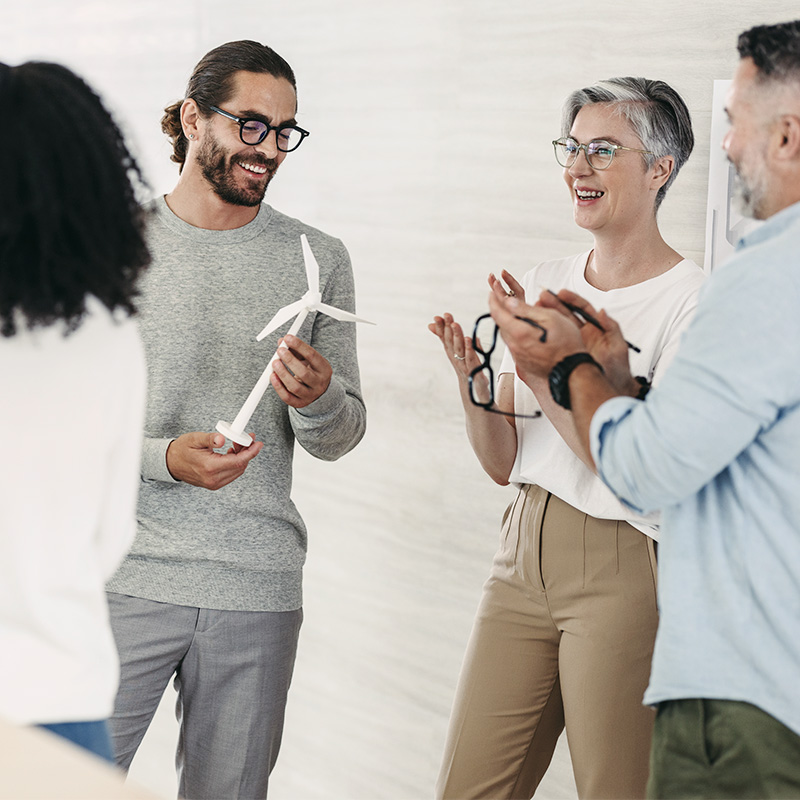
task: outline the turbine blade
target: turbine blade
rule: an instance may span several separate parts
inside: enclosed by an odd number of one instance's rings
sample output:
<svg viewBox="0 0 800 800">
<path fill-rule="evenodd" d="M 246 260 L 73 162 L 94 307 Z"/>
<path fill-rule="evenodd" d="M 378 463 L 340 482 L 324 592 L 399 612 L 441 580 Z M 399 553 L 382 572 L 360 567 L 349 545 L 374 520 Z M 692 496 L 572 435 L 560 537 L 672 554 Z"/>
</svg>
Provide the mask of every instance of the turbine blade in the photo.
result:
<svg viewBox="0 0 800 800">
<path fill-rule="evenodd" d="M 307 239 L 306 234 L 301 234 L 301 240 L 308 283 L 310 292 L 315 293 L 319 293 L 319 268 L 318 263 L 311 249 Z"/>
<path fill-rule="evenodd" d="M 334 307 L 324 303 L 318 303 L 313 306 L 314 308 L 319 311 L 338 320 L 360 322 L 374 325 L 377 324 L 348 312 Z"/>
<path fill-rule="evenodd" d="M 278 311 L 264 329 L 256 337 L 257 341 L 260 341 L 279 327 L 305 307 L 304 301 L 300 300 L 278 310 Z"/>
</svg>

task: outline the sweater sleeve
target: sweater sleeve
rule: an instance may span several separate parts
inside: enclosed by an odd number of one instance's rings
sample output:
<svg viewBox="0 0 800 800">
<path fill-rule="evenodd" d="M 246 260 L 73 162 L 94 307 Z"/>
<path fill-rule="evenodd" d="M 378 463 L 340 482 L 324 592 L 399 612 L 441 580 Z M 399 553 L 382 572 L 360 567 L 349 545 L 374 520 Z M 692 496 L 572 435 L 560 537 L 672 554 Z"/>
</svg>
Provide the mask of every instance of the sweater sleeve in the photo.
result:
<svg viewBox="0 0 800 800">
<path fill-rule="evenodd" d="M 297 440 L 306 451 L 321 460 L 334 461 L 358 445 L 366 430 L 366 410 L 361 391 L 357 356 L 356 323 L 339 321 L 318 312 L 313 325 L 311 345 L 330 362 L 333 372 L 330 386 L 316 401 L 301 409 L 289 408 L 291 425 Z M 355 296 L 354 281 L 349 257 L 343 245 L 337 241 L 337 263 L 322 291 L 324 302 L 342 310 L 355 313 Z"/>
<path fill-rule="evenodd" d="M 172 476 L 167 468 L 166 461 L 166 453 L 167 449 L 174 438 L 153 438 L 145 437 L 142 444 L 141 477 L 143 481 L 159 481 L 167 483 L 179 483 Z"/>
</svg>

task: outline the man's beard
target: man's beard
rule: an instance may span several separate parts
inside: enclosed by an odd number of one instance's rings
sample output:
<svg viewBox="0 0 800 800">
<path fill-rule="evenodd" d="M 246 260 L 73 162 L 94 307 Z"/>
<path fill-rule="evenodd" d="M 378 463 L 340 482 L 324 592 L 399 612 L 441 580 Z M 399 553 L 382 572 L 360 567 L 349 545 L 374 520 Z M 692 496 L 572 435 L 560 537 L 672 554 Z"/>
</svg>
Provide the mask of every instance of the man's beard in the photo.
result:
<svg viewBox="0 0 800 800">
<path fill-rule="evenodd" d="M 246 163 L 266 167 L 265 181 L 252 188 L 244 188 L 237 183 L 232 172 L 236 168 L 223 149 L 213 137 L 207 137 L 197 156 L 202 174 L 209 183 L 216 194 L 224 201 L 233 205 L 251 207 L 258 206 L 263 200 L 268 185 L 278 166 L 276 159 L 268 159 L 254 153 L 242 159 Z"/>
<path fill-rule="evenodd" d="M 768 194 L 767 177 L 766 170 L 760 165 L 758 169 L 753 170 L 754 174 L 746 177 L 741 173 L 741 167 L 733 164 L 734 174 L 734 181 L 732 197 L 736 207 L 743 216 L 757 220 L 765 218 L 763 203 Z"/>
</svg>

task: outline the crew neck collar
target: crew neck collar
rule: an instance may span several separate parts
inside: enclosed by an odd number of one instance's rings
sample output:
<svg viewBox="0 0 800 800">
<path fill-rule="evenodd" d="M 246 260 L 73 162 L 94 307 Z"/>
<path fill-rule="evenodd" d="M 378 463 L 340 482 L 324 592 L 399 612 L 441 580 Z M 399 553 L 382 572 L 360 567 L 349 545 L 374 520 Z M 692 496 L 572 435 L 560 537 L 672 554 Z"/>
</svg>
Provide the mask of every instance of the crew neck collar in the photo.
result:
<svg viewBox="0 0 800 800">
<path fill-rule="evenodd" d="M 260 204 L 258 211 L 254 219 L 240 227 L 222 230 L 214 230 L 197 227 L 188 223 L 176 215 L 170 208 L 166 201 L 166 197 L 162 195 L 152 200 L 151 207 L 156 213 L 160 221 L 173 232 L 197 242 L 224 244 L 247 241 L 261 234 L 269 224 L 274 214 L 272 207 L 265 203 Z"/>
</svg>

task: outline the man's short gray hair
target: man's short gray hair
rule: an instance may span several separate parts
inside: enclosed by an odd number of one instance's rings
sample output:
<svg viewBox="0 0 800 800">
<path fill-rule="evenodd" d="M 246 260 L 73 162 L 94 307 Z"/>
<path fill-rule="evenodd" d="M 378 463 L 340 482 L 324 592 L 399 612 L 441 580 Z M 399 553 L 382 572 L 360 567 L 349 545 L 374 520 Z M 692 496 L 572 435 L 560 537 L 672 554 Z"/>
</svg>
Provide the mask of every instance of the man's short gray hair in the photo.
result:
<svg viewBox="0 0 800 800">
<path fill-rule="evenodd" d="M 643 155 L 648 169 L 660 158 L 668 155 L 674 157 L 674 167 L 669 179 L 659 190 L 655 203 L 656 210 L 660 205 L 668 189 L 693 150 L 694 138 L 689 111 L 679 94 L 665 82 L 633 77 L 617 77 L 601 81 L 593 85 L 573 92 L 565 102 L 562 120 L 562 135 L 568 136 L 577 115 L 584 106 L 599 103 L 613 105 L 630 124 L 642 143 L 643 147 L 655 155 Z"/>
<path fill-rule="evenodd" d="M 739 35 L 737 47 L 741 59 L 752 58 L 762 80 L 773 80 L 800 83 L 800 19 L 790 22 L 756 26 Z"/>
</svg>

